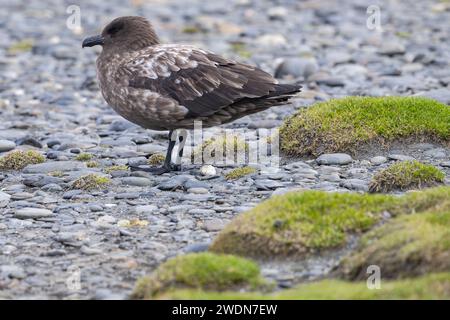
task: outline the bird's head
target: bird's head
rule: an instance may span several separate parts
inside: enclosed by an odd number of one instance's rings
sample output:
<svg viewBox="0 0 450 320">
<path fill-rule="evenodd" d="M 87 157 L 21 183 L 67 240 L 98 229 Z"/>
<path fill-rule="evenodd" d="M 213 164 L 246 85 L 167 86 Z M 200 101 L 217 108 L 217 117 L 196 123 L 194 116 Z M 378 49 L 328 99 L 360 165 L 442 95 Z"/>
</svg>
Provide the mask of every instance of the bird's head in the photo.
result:
<svg viewBox="0 0 450 320">
<path fill-rule="evenodd" d="M 110 22 L 103 30 L 101 34 L 84 39 L 81 47 L 90 47 L 98 45 L 102 46 L 104 50 L 138 50 L 153 45 L 158 44 L 159 40 L 152 26 L 149 21 L 142 17 L 136 16 L 126 16 L 117 18 Z"/>
</svg>

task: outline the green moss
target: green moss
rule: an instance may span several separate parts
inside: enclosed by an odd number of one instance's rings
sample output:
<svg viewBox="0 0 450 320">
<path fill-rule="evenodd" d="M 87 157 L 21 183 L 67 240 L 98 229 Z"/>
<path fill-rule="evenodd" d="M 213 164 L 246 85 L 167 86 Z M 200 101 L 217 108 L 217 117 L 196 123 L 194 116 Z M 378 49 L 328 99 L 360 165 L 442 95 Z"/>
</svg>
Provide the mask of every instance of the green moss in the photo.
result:
<svg viewBox="0 0 450 320">
<path fill-rule="evenodd" d="M 93 157 L 93 155 L 89 153 L 81 153 L 76 156 L 75 160 L 80 161 L 88 161 L 92 159 Z"/>
<path fill-rule="evenodd" d="M 60 177 L 64 176 L 64 172 L 60 171 L 53 171 L 48 173 L 50 174 L 48 175 L 55 177 Z"/>
<path fill-rule="evenodd" d="M 98 163 L 95 161 L 88 161 L 86 164 L 87 167 L 90 168 L 94 168 L 98 167 Z"/>
<path fill-rule="evenodd" d="M 198 290 L 178 290 L 167 293 L 160 298 L 166 299 L 191 300 L 263 300 L 269 299 L 282 300 L 347 300 L 368 299 L 372 300 L 377 299 L 443 299 L 450 299 L 450 273 L 440 273 L 438 274 L 432 274 L 417 278 L 392 281 L 381 281 L 381 289 L 368 289 L 366 281 L 358 282 L 350 282 L 335 280 L 324 280 L 298 286 L 294 288 L 270 294 L 265 294 L 254 292 L 243 293 L 230 291 L 222 292 L 214 292 Z"/>
<path fill-rule="evenodd" d="M 218 255 L 210 253 L 199 253 L 197 254 L 189 254 L 176 257 L 167 261 L 161 265 L 149 276 L 141 278 L 137 283 L 136 287 L 132 295 L 133 298 L 142 299 L 148 299 L 160 294 L 168 290 L 172 290 L 176 288 L 191 288 L 222 291 L 223 290 L 231 290 L 237 288 L 255 288 L 265 284 L 260 275 L 260 271 L 257 264 L 249 260 L 229 255 Z"/>
<path fill-rule="evenodd" d="M 408 161 L 398 162 L 379 172 L 373 177 L 369 185 L 369 190 L 372 192 L 388 192 L 394 190 L 405 190 L 417 188 L 421 188 L 433 186 L 444 182 L 445 174 L 441 171 L 432 165 L 424 164 L 414 160 L 415 161 Z"/>
<path fill-rule="evenodd" d="M 297 156 L 316 156 L 323 153 L 344 152 L 355 154 L 362 148 L 372 145 L 387 147 L 393 142 L 405 139 L 411 139 L 420 141 L 431 140 L 450 146 L 450 107 L 431 99 L 420 97 L 349 97 L 341 99 L 334 99 L 316 104 L 306 109 L 301 109 L 298 113 L 287 119 L 280 129 L 281 150 L 288 155 Z"/>
<path fill-rule="evenodd" d="M 200 33 L 201 31 L 198 27 L 194 26 L 185 26 L 182 30 L 183 33 L 189 34 L 193 34 Z"/>
<path fill-rule="evenodd" d="M 390 212 L 394 216 L 399 214 L 423 211 L 439 204 L 450 195 L 450 187 L 431 189 L 398 197 L 388 195 L 345 193 L 331 193 L 319 191 L 313 191 L 295 192 L 273 197 L 247 212 L 238 216 L 226 227 L 219 234 L 212 244 L 209 250 L 220 253 L 229 253 L 253 257 L 297 257 L 320 250 L 342 247 L 347 241 L 348 234 L 366 231 L 376 223 L 380 221 L 385 211 Z"/>
<path fill-rule="evenodd" d="M 32 48 L 34 44 L 34 41 L 31 39 L 24 39 L 22 40 L 17 42 L 11 45 L 8 49 L 8 53 L 11 54 L 17 54 L 23 52 L 31 51 Z"/>
<path fill-rule="evenodd" d="M 154 154 L 149 157 L 148 162 L 149 164 L 155 166 L 163 164 L 163 163 L 165 160 L 165 156 L 162 154 Z"/>
<path fill-rule="evenodd" d="M 128 166 L 124 165 L 114 165 L 116 166 L 111 166 L 104 169 L 105 173 L 109 174 L 115 171 L 124 171 L 128 170 Z"/>
<path fill-rule="evenodd" d="M 228 180 L 233 180 L 241 178 L 247 175 L 249 175 L 257 172 L 257 170 L 255 168 L 247 166 L 239 168 L 237 168 L 232 170 L 225 175 L 225 178 Z"/>
<path fill-rule="evenodd" d="M 394 34 L 400 38 L 404 38 L 407 39 L 411 38 L 411 33 L 403 31 L 399 31 Z"/>
<path fill-rule="evenodd" d="M 20 150 L 16 150 L 11 152 L 0 158 L 0 170 L 20 170 L 24 168 L 28 165 L 33 164 L 43 163 L 45 161 L 45 157 L 37 151 L 32 150 L 24 151 Z"/>
<path fill-rule="evenodd" d="M 110 183 L 110 179 L 108 177 L 102 176 L 95 174 L 89 174 L 85 176 L 83 176 L 74 181 L 71 186 L 73 190 L 74 189 L 89 190 L 99 189 L 103 188 Z"/>
<path fill-rule="evenodd" d="M 376 265 L 380 267 L 383 278 L 403 278 L 435 272 L 450 272 L 450 193 L 447 198 L 425 212 L 408 215 L 404 215 L 397 217 L 392 221 L 371 231 L 362 237 L 359 247 L 353 254 L 343 260 L 337 271 L 337 275 L 350 279 L 363 279 L 367 277 L 366 270 L 369 265 Z"/>
</svg>

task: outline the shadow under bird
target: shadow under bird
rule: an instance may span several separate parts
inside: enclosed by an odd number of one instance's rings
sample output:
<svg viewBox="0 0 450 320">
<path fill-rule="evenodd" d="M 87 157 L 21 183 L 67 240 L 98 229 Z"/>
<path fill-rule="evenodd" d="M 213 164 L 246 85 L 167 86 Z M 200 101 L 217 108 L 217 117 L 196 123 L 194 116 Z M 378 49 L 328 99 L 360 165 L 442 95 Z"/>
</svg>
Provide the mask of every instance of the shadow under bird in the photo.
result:
<svg viewBox="0 0 450 320">
<path fill-rule="evenodd" d="M 230 122 L 247 115 L 261 111 L 273 106 L 282 105 L 300 90 L 300 85 L 280 84 L 269 74 L 253 66 L 227 59 L 209 51 L 187 45 L 175 44 L 161 44 L 151 24 L 145 18 L 136 16 L 126 16 L 115 19 L 106 26 L 100 35 L 87 38 L 82 42 L 82 47 L 103 46 L 102 51 L 96 62 L 99 85 L 104 99 L 115 111 L 126 119 L 144 128 L 156 130 L 169 130 L 169 145 L 163 166 L 158 168 L 147 168 L 151 173 L 160 174 L 180 168 L 171 162 L 171 155 L 176 141 L 171 136 L 176 129 L 192 129 L 195 121 L 202 121 L 202 127 L 211 127 Z M 182 147 L 178 157 L 182 158 Z"/>
</svg>

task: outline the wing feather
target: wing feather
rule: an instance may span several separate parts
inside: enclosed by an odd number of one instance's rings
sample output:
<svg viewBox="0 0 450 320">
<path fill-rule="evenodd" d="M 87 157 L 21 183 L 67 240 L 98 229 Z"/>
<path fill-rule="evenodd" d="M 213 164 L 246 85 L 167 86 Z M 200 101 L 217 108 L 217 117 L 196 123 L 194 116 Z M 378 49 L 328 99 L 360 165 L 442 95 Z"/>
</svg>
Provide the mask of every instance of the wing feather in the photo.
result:
<svg viewBox="0 0 450 320">
<path fill-rule="evenodd" d="M 161 46 L 159 50 L 150 48 L 148 52 L 142 54 L 138 57 L 134 57 L 132 62 L 127 63 L 122 67 L 128 69 L 129 83 L 130 87 L 153 91 L 175 100 L 189 110 L 189 114 L 193 116 L 207 116 L 215 113 L 220 110 L 245 98 L 257 98 L 269 95 L 277 89 L 277 81 L 269 74 L 255 67 L 226 59 L 210 52 L 186 46 Z"/>
</svg>

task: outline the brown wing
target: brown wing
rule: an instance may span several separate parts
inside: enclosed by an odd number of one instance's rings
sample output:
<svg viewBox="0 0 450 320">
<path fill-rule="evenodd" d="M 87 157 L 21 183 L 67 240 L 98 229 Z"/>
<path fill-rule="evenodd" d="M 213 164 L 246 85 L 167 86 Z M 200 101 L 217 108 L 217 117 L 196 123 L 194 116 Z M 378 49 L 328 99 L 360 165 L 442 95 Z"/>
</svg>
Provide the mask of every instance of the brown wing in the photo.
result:
<svg viewBox="0 0 450 320">
<path fill-rule="evenodd" d="M 176 100 L 179 104 L 184 106 L 188 109 L 191 116 L 208 116 L 225 107 L 247 98 L 257 98 L 267 96 L 278 90 L 277 81 L 269 74 L 255 67 L 229 60 L 209 52 L 185 46 L 178 47 L 174 46 L 162 46 L 159 51 L 153 51 L 148 54 L 136 58 L 125 67 L 129 70 L 129 86 L 153 91 Z"/>
</svg>

